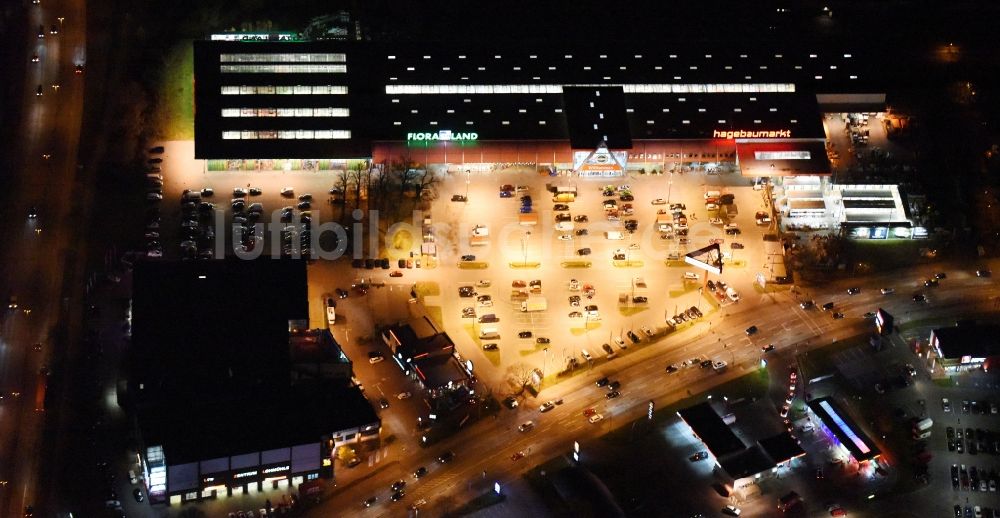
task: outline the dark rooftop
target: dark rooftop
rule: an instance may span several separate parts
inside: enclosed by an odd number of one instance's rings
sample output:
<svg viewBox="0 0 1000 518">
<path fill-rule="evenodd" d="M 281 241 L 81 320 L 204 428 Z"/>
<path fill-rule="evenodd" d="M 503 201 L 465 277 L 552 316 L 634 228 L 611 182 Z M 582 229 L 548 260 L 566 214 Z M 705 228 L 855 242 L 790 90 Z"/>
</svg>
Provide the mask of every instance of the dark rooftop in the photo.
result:
<svg viewBox="0 0 1000 518">
<path fill-rule="evenodd" d="M 130 393 L 136 396 L 139 403 L 152 399 L 188 400 L 227 396 L 257 387 L 280 387 L 289 385 L 289 321 L 308 319 L 306 271 L 304 261 L 262 259 L 251 261 L 231 259 L 208 261 L 146 261 L 137 263 L 134 272 L 132 311 L 132 345 L 130 351 Z"/>
<path fill-rule="evenodd" d="M 770 437 L 764 439 L 758 440 L 758 444 L 768 456 L 776 465 L 805 454 L 797 440 L 791 433 L 786 431 L 780 434 Z"/>
<path fill-rule="evenodd" d="M 1000 355 L 1000 326 L 989 324 L 963 323 L 959 325 L 934 329 L 933 333 L 938 339 L 937 347 L 942 357 L 950 359 L 957 359 L 967 355 L 976 358 L 986 358 Z"/>
<path fill-rule="evenodd" d="M 719 459 L 719 464 L 729 476 L 735 479 L 752 476 L 770 469 L 775 466 L 775 462 L 757 444 L 735 453 L 731 454 Z"/>
<path fill-rule="evenodd" d="M 743 443 L 716 412 L 708 402 L 704 402 L 678 411 L 680 416 L 692 429 L 716 458 L 720 459 L 730 454 L 744 450 L 746 447 Z"/>
</svg>

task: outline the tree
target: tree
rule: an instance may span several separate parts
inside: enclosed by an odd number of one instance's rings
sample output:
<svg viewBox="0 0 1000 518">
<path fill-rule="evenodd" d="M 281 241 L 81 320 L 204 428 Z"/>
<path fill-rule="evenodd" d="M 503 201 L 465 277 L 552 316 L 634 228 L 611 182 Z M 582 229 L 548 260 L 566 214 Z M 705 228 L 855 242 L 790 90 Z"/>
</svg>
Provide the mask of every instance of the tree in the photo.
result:
<svg viewBox="0 0 1000 518">
<path fill-rule="evenodd" d="M 355 209 L 361 209 L 361 193 L 363 185 L 363 173 L 365 168 L 363 163 L 359 162 L 357 164 L 347 170 L 347 177 L 350 184 L 354 191 Z"/>
<path fill-rule="evenodd" d="M 518 362 L 507 367 L 506 378 L 508 383 L 516 394 L 521 394 L 531 382 L 532 370 L 528 365 Z"/>
</svg>

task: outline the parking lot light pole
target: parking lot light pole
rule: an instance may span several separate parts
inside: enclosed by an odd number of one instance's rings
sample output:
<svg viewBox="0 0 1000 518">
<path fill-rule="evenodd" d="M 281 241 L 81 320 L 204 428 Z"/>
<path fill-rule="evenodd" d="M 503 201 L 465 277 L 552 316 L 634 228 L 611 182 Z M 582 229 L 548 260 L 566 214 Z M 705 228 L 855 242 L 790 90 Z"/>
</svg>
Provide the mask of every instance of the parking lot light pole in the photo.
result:
<svg viewBox="0 0 1000 518">
<path fill-rule="evenodd" d="M 672 187 L 673 179 L 673 175 L 674 173 L 672 168 L 669 173 L 668 185 L 668 189 L 667 204 L 669 205 L 671 201 Z"/>
<path fill-rule="evenodd" d="M 522 267 L 526 266 L 527 262 L 527 239 L 530 237 L 531 233 L 530 231 L 525 231 L 525 233 L 521 240 L 522 248 L 522 257 L 523 255 L 522 263 Z"/>
<path fill-rule="evenodd" d="M 470 185 L 471 177 L 471 170 L 468 169 L 465 171 L 466 175 L 466 189 L 465 194 L 466 202 L 468 202 L 468 198 Z"/>
</svg>

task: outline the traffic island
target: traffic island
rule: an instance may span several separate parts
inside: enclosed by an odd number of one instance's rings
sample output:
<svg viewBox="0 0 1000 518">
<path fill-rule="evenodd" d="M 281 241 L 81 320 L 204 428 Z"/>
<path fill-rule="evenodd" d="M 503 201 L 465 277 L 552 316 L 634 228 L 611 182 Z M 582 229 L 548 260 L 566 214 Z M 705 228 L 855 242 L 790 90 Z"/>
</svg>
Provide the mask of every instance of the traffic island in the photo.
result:
<svg viewBox="0 0 1000 518">
<path fill-rule="evenodd" d="M 593 264 L 589 261 L 563 261 L 560 265 L 564 268 L 590 268 Z"/>
<path fill-rule="evenodd" d="M 667 259 L 663 261 L 666 267 L 682 267 L 689 266 L 681 259 L 673 260 L 671 259 Z"/>
<path fill-rule="evenodd" d="M 540 267 L 541 263 L 539 262 L 510 262 L 509 267 L 513 269 L 536 269 Z"/>
<path fill-rule="evenodd" d="M 616 267 L 623 268 L 639 268 L 643 267 L 644 263 L 642 260 L 612 260 L 612 265 Z"/>
<path fill-rule="evenodd" d="M 467 270 L 480 269 L 486 269 L 490 266 L 488 262 L 478 261 L 462 261 L 458 263 L 458 268 Z"/>
</svg>

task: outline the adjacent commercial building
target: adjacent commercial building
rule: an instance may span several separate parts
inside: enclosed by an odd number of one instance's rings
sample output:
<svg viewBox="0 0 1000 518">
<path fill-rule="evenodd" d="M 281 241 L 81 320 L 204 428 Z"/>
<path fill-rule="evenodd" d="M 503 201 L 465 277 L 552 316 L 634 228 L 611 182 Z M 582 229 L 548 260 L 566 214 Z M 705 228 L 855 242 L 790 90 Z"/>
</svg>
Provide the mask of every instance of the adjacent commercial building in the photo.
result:
<svg viewBox="0 0 1000 518">
<path fill-rule="evenodd" d="M 432 399 L 442 395 L 454 395 L 456 391 L 470 395 L 475 381 L 471 362 L 462 363 L 455 354 L 454 343 L 446 333 L 438 330 L 428 317 L 417 318 L 388 327 L 382 331 L 381 337 L 392 353 L 394 362 L 406 373 L 415 378 L 427 392 Z"/>
<path fill-rule="evenodd" d="M 929 339 L 929 359 L 931 368 L 942 368 L 946 374 L 956 374 L 964 371 L 981 369 L 987 372 L 1000 361 L 1000 326 L 993 324 L 982 324 L 975 322 L 959 322 L 955 326 L 938 328 L 931 331 Z"/>
<path fill-rule="evenodd" d="M 780 467 L 787 466 L 795 459 L 805 454 L 798 442 L 790 433 L 786 432 L 760 440 L 748 446 L 735 434 L 726 418 L 721 417 L 708 401 L 678 411 L 678 415 L 689 428 L 693 435 L 703 442 L 715 465 L 715 473 L 723 482 L 728 489 L 740 498 L 746 498 L 755 493 L 759 493 L 758 480 L 773 476 Z"/>
<path fill-rule="evenodd" d="M 132 310 L 133 332 L 123 399 L 134 416 L 144 479 L 151 502 L 171 503 L 290 487 L 334 474 L 334 453 L 339 445 L 362 443 L 377 448 L 381 423 L 370 403 L 350 381 L 350 364 L 327 331 L 306 329 L 308 322 L 306 274 L 303 260 L 140 262 L 135 266 Z"/>
<path fill-rule="evenodd" d="M 862 464 L 878 458 L 881 454 L 880 450 L 861 428 L 855 423 L 844 409 L 833 399 L 824 397 L 807 401 L 808 414 L 813 423 L 826 434 L 842 452 L 852 460 Z"/>
</svg>

